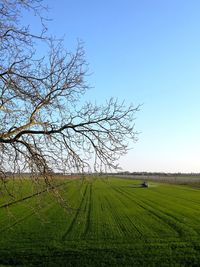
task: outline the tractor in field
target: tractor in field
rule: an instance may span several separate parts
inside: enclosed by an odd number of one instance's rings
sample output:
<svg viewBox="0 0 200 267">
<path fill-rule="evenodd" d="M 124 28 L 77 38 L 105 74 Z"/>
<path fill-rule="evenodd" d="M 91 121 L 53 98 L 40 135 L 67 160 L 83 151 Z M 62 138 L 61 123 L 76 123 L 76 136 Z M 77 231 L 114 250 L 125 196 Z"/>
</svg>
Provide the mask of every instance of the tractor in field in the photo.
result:
<svg viewBox="0 0 200 267">
<path fill-rule="evenodd" d="M 149 185 L 147 181 L 143 181 L 143 183 L 141 185 L 142 187 L 147 188 L 149 187 Z"/>
</svg>

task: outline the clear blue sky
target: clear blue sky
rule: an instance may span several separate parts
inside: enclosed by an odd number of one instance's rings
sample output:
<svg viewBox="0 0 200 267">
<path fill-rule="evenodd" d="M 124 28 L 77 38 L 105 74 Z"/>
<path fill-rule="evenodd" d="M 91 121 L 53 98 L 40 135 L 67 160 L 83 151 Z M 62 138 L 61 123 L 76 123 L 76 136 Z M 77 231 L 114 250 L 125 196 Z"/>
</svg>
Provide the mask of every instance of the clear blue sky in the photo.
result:
<svg viewBox="0 0 200 267">
<path fill-rule="evenodd" d="M 200 172 L 200 0 L 105 0 L 45 0 L 50 8 L 49 17 L 53 19 L 49 24 L 49 31 L 59 37 L 65 36 L 65 46 L 74 49 L 78 39 L 84 40 L 87 60 L 90 66 L 90 70 L 93 74 L 87 79 L 93 87 L 87 94 L 87 98 L 99 103 L 112 96 L 122 100 L 125 99 L 127 103 L 143 104 L 141 111 L 137 114 L 136 125 L 136 130 L 141 132 L 137 144 L 130 144 L 133 149 L 120 162 L 124 170 L 135 171 Z"/>
</svg>

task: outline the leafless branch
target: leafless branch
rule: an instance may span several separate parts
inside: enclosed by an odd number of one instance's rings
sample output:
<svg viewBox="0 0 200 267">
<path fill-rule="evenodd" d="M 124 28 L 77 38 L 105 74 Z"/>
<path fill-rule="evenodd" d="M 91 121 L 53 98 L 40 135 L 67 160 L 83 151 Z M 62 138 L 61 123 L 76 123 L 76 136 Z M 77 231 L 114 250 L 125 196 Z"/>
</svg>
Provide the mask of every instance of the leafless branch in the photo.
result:
<svg viewBox="0 0 200 267">
<path fill-rule="evenodd" d="M 49 186 L 53 172 L 72 172 L 101 171 L 103 167 L 116 169 L 118 159 L 128 151 L 128 140 L 136 141 L 136 133 L 134 129 L 134 116 L 140 107 L 128 106 L 111 98 L 104 106 L 88 103 L 81 107 L 80 101 L 81 97 L 89 87 L 86 81 L 88 70 L 83 45 L 79 42 L 74 53 L 65 50 L 61 42 L 48 37 L 43 23 L 40 34 L 32 34 L 28 28 L 20 24 L 21 13 L 23 9 L 34 12 L 41 21 L 44 21 L 41 16 L 42 0 L 2 0 L 0 4 L 0 119 L 0 180 L 5 182 L 8 173 L 20 174 L 26 172 L 38 177 L 43 177 L 47 185 Z M 42 42 L 47 46 L 48 52 L 43 58 L 37 58 L 36 42 Z"/>
</svg>

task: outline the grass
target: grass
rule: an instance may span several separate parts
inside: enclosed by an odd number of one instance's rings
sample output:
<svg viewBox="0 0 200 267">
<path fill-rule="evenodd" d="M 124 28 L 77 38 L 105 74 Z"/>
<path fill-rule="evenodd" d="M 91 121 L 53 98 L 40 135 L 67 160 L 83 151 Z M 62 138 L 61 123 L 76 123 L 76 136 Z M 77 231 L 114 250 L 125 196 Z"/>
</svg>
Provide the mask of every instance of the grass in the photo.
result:
<svg viewBox="0 0 200 267">
<path fill-rule="evenodd" d="M 44 191 L 37 197 L 26 180 L 22 186 L 22 191 L 18 196 L 18 200 L 22 197 L 23 201 L 10 201 L 10 205 L 5 205 L 9 200 L 4 197 L 1 203 L 0 212 L 0 266 L 133 266 L 200 266 L 200 194 L 199 189 L 183 185 L 159 184 L 152 181 L 149 188 L 141 188 L 139 181 L 116 178 L 89 178 L 62 182 L 60 193 L 69 205 L 64 209 L 53 199 L 52 195 Z M 33 197 L 25 198 L 32 193 Z"/>
</svg>

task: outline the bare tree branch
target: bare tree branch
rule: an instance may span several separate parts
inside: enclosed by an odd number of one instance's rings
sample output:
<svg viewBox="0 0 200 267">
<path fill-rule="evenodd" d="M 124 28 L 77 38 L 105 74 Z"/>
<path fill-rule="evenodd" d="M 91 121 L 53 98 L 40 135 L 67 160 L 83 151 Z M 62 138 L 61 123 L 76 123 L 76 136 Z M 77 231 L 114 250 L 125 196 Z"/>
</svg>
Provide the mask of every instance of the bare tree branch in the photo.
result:
<svg viewBox="0 0 200 267">
<path fill-rule="evenodd" d="M 62 42 L 48 37 L 41 13 L 44 8 L 41 0 L 2 0 L 0 4 L 0 120 L 0 180 L 5 182 L 7 173 L 20 173 L 27 172 L 35 176 L 44 177 L 45 181 L 49 186 L 51 174 L 55 172 L 79 172 L 95 170 L 101 171 L 103 167 L 117 169 L 117 160 L 128 151 L 129 140 L 136 141 L 136 133 L 134 129 L 134 116 L 140 107 L 128 106 L 111 98 L 104 106 L 88 103 L 81 107 L 80 100 L 89 87 L 86 81 L 88 68 L 82 43 L 78 43 L 76 50 L 73 54 L 62 47 Z M 23 8 L 33 13 L 42 21 L 42 29 L 40 33 L 36 34 L 31 33 L 29 28 L 20 24 L 20 20 Z M 48 53 L 42 58 L 37 58 L 37 44 L 41 42 L 47 46 Z"/>
</svg>

